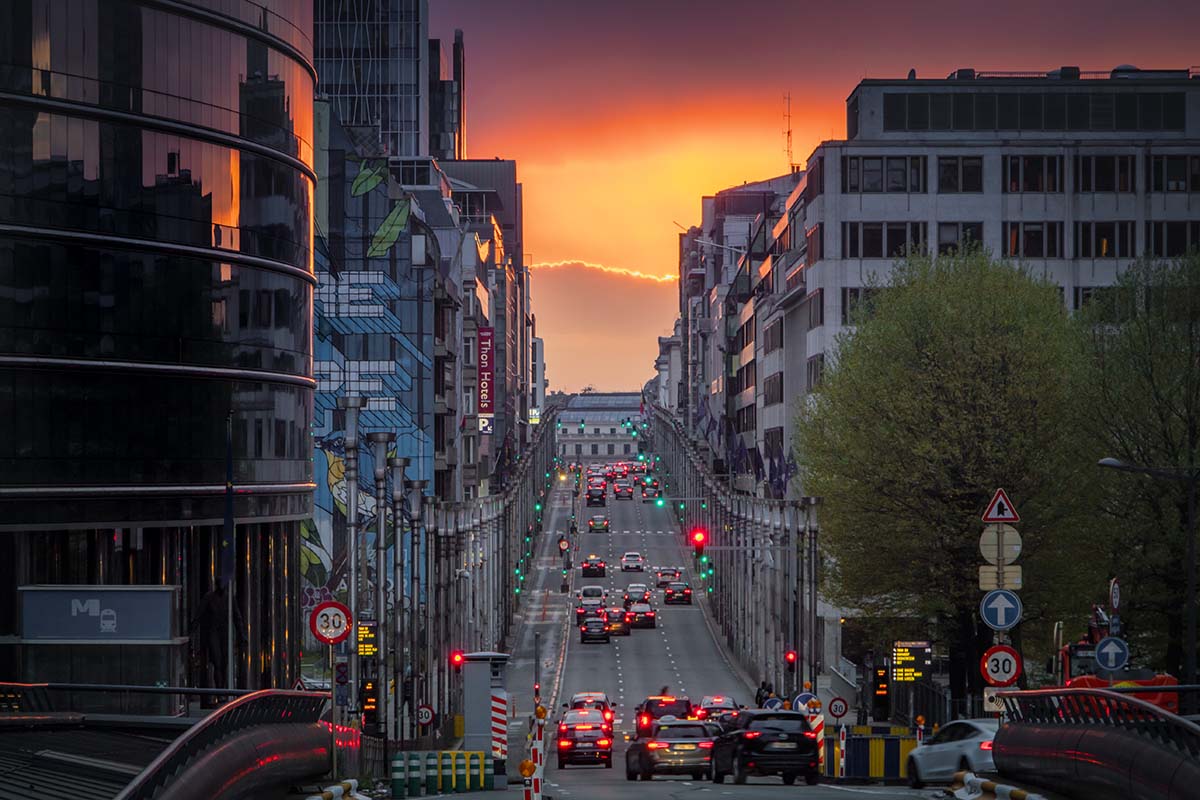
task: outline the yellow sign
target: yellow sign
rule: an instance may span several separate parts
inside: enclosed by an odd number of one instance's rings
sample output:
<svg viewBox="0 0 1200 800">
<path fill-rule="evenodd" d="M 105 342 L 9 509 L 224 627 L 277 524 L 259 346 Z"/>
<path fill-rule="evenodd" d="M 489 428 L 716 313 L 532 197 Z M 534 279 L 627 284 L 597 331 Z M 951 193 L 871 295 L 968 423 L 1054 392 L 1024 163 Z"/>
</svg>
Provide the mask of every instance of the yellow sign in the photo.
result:
<svg viewBox="0 0 1200 800">
<path fill-rule="evenodd" d="M 927 641 L 899 641 L 894 643 L 892 656 L 891 673 L 891 680 L 895 682 L 914 682 L 926 677 L 932 665 L 932 650 L 931 643 Z"/>
<path fill-rule="evenodd" d="M 533 762 L 529 760 L 523 760 L 520 764 L 518 769 L 522 777 L 527 778 L 532 777 L 536 769 L 536 768 Z"/>
<path fill-rule="evenodd" d="M 535 716 L 540 720 L 544 720 L 547 715 L 547 711 L 544 706 L 538 705 L 535 711 Z"/>
<path fill-rule="evenodd" d="M 375 622 L 361 622 L 356 627 L 358 647 L 358 655 L 361 657 L 375 657 L 379 652 L 377 632 L 377 628 Z"/>
</svg>

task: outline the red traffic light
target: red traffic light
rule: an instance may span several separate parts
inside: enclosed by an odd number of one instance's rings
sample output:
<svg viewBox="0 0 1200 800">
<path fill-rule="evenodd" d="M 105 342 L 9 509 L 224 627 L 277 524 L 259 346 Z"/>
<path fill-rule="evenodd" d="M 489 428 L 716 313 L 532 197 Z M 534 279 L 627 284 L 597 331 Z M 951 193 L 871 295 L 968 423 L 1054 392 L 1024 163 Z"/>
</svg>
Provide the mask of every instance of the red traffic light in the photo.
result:
<svg viewBox="0 0 1200 800">
<path fill-rule="evenodd" d="M 708 534 L 704 529 L 696 528 L 691 533 L 691 541 L 696 545 L 703 545 L 707 542 Z"/>
<path fill-rule="evenodd" d="M 785 652 L 785 661 L 790 664 L 794 664 L 797 660 L 798 656 L 796 651 L 790 650 Z"/>
<path fill-rule="evenodd" d="M 456 672 L 460 672 L 465 661 L 465 653 L 461 650 L 453 650 L 450 655 L 450 663 Z"/>
</svg>

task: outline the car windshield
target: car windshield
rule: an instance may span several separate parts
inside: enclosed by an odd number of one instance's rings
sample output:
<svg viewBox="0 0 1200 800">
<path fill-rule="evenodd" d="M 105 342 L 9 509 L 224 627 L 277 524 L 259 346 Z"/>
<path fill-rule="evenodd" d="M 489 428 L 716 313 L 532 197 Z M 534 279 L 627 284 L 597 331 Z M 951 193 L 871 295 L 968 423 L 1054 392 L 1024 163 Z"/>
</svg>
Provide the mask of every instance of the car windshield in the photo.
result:
<svg viewBox="0 0 1200 800">
<path fill-rule="evenodd" d="M 703 739 L 712 738 L 710 733 L 704 725 L 673 725 L 659 725 L 654 736 L 660 739 Z"/>
<path fill-rule="evenodd" d="M 669 716 L 681 716 L 686 717 L 690 712 L 690 702 L 685 698 L 674 698 L 670 699 L 654 699 L 649 701 L 648 708 L 656 717 Z"/>
<path fill-rule="evenodd" d="M 637 613 L 647 613 L 651 611 L 651 607 L 647 604 L 642 603 L 640 604 L 635 604 L 632 608 L 633 611 Z"/>
<path fill-rule="evenodd" d="M 598 598 L 603 596 L 603 591 L 602 587 L 594 586 L 590 586 L 582 588 L 582 596 L 586 598 Z"/>
<path fill-rule="evenodd" d="M 674 582 L 667 587 L 672 590 L 679 591 L 684 590 L 688 588 L 687 584 L 679 582 Z"/>
<path fill-rule="evenodd" d="M 628 588 L 628 592 L 632 593 L 645 592 L 647 587 L 643 584 L 631 584 Z"/>
<path fill-rule="evenodd" d="M 804 719 L 798 716 L 790 716 L 786 717 L 762 717 L 752 720 L 747 727 L 751 730 L 764 730 L 791 733 L 803 733 L 808 730 L 808 726 Z"/>
</svg>

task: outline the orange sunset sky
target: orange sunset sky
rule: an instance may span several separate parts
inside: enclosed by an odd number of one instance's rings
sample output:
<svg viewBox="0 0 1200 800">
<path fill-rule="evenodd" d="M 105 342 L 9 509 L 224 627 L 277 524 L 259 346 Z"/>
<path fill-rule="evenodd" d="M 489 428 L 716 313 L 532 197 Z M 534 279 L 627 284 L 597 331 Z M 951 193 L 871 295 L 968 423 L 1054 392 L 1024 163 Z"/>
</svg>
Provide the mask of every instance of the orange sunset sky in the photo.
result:
<svg viewBox="0 0 1200 800">
<path fill-rule="evenodd" d="M 532 296 L 552 389 L 634 390 L 652 377 L 658 337 L 669 333 L 678 309 L 676 286 L 678 227 L 699 222 L 701 196 L 732 185 L 786 173 L 783 96 L 792 94 L 793 155 L 801 164 L 820 141 L 845 136 L 845 98 L 863 77 L 902 77 L 913 67 L 921 77 L 944 77 L 959 66 L 985 70 L 1049 70 L 1065 64 L 1104 70 L 1126 62 L 1145 68 L 1183 68 L 1200 63 L 1196 42 L 1200 4 L 1176 2 L 918 2 L 747 0 L 431 0 L 431 35 L 452 40 L 454 28 L 463 28 L 466 47 L 467 155 L 474 158 L 516 158 L 524 192 L 525 251 L 533 262 Z"/>
</svg>

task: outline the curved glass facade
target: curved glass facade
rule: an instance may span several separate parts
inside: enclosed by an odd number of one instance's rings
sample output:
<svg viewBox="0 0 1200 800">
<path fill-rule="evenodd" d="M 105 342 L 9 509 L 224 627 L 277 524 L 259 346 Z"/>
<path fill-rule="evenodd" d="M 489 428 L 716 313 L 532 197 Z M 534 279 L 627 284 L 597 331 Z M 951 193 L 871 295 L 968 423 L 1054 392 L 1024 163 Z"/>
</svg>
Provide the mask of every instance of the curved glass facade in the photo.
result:
<svg viewBox="0 0 1200 800">
<path fill-rule="evenodd" d="M 277 685 L 293 677 L 298 610 L 291 603 L 291 554 L 297 553 L 300 521 L 312 514 L 313 131 L 312 0 L 6 0 L 0 7 L 0 564 L 13 582 L 177 583 L 182 586 L 178 628 L 185 635 L 212 579 L 224 501 L 227 421 L 230 417 L 239 552 L 235 591 L 247 630 L 270 631 L 240 654 L 241 685 Z M 127 559 L 143 549 L 179 554 L 180 564 L 146 570 L 129 563 L 120 575 L 95 566 L 98 543 Z M 205 682 L 186 662 L 157 679 Z M 0 612 L 0 635 L 20 632 L 13 611 Z M 285 568 L 266 581 L 259 571 Z M 16 608 L 0 593 L 0 607 Z"/>
</svg>

